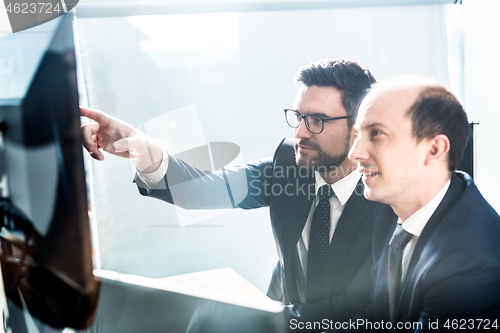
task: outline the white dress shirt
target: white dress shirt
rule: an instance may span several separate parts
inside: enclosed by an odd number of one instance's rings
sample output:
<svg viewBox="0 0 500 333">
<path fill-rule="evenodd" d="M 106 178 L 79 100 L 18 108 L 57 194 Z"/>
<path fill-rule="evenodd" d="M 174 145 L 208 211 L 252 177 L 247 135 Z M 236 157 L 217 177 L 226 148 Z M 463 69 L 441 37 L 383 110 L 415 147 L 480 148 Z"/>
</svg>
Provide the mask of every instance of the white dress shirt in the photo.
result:
<svg viewBox="0 0 500 333">
<path fill-rule="evenodd" d="M 431 217 L 432 216 L 444 197 L 450 185 L 451 180 L 448 180 L 444 187 L 439 191 L 437 195 L 433 198 L 425 205 L 410 216 L 403 222 L 399 217 L 397 223 L 402 225 L 403 229 L 413 235 L 411 239 L 405 247 L 403 254 L 402 269 L 402 280 L 404 280 L 410 260 L 418 240 L 424 228 Z"/>
<path fill-rule="evenodd" d="M 167 171 L 169 162 L 169 155 L 164 149 L 163 153 L 163 157 L 159 167 L 156 171 L 149 173 L 143 173 L 138 170 L 136 170 L 138 176 L 145 185 L 149 188 L 155 188 L 158 183 L 163 179 Z"/>
</svg>

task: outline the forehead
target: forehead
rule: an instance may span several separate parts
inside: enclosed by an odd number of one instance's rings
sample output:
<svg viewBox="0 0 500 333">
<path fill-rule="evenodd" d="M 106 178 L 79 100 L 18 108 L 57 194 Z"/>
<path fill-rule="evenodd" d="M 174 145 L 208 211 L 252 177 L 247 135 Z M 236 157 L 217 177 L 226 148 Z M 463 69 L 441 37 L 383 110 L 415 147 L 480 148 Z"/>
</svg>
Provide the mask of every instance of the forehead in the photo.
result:
<svg viewBox="0 0 500 333">
<path fill-rule="evenodd" d="M 338 116 L 342 116 L 347 114 L 342 103 L 342 91 L 330 86 L 326 87 L 314 86 L 308 86 L 301 84 L 293 107 L 304 114 L 324 114 L 331 117 Z"/>
<path fill-rule="evenodd" d="M 406 116 L 407 111 L 417 99 L 419 91 L 416 87 L 393 87 L 389 88 L 383 88 L 374 90 L 368 94 L 360 106 L 356 126 L 362 129 L 376 124 L 380 124 L 384 126 L 391 127 L 396 129 L 404 125 L 411 125 L 411 119 Z"/>
</svg>

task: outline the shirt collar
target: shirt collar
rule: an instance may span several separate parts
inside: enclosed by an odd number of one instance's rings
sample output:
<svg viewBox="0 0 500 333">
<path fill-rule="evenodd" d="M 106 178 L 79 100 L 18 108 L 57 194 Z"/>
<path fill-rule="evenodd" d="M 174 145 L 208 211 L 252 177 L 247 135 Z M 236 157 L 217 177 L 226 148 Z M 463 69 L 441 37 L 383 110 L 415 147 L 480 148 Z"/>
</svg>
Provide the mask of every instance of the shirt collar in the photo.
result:
<svg viewBox="0 0 500 333">
<path fill-rule="evenodd" d="M 403 229 L 412 234 L 419 237 L 421 234 L 425 226 L 441 202 L 445 195 L 451 183 L 451 178 L 445 185 L 438 193 L 438 194 L 425 205 L 414 213 L 403 222 L 399 217 L 397 223 L 402 225 Z"/>
<path fill-rule="evenodd" d="M 343 178 L 336 182 L 330 185 L 332 188 L 341 205 L 345 205 L 345 204 L 351 196 L 362 174 L 356 169 L 355 170 Z M 315 191 L 317 196 L 319 188 L 323 185 L 327 184 L 325 181 L 317 171 L 315 171 Z"/>
</svg>

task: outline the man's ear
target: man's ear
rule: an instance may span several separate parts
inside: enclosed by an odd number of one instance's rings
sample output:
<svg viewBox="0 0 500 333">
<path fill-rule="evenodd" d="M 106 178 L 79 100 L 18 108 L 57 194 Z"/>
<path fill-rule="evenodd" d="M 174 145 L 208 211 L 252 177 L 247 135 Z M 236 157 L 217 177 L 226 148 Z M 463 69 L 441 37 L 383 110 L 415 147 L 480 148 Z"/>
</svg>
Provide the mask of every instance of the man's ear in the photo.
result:
<svg viewBox="0 0 500 333">
<path fill-rule="evenodd" d="M 443 134 L 440 134 L 428 140 L 428 150 L 425 161 L 425 165 L 429 165 L 434 163 L 443 161 L 447 161 L 447 154 L 450 149 L 450 142 L 447 136 Z"/>
</svg>

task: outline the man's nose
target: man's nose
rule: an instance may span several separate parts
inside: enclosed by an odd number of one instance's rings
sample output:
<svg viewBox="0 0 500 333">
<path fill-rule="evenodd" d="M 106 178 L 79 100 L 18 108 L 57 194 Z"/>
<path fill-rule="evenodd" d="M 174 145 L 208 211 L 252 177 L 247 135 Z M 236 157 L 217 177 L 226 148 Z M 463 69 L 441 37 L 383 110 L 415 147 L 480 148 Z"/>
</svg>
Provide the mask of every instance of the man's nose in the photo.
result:
<svg viewBox="0 0 500 333">
<path fill-rule="evenodd" d="M 369 156 L 368 151 L 366 148 L 366 144 L 364 138 L 360 135 L 358 135 L 358 136 L 355 140 L 349 152 L 348 157 L 351 161 L 356 162 L 361 162 L 367 160 Z"/>
</svg>

